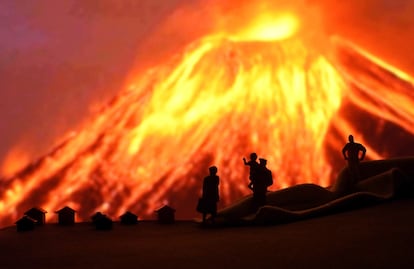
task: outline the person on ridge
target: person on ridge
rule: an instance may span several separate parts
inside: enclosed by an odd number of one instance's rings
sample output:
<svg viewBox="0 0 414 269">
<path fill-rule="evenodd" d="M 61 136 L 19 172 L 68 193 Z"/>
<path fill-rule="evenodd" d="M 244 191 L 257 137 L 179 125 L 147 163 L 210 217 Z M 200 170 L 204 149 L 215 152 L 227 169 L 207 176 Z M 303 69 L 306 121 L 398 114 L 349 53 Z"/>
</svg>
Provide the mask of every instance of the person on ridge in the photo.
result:
<svg viewBox="0 0 414 269">
<path fill-rule="evenodd" d="M 349 142 L 346 144 L 342 150 L 342 155 L 343 153 L 344 158 L 348 163 L 348 168 L 353 182 L 352 183 L 354 184 L 358 182 L 361 178 L 359 166 L 360 161 L 362 161 L 365 157 L 366 152 L 366 148 L 361 144 L 360 143 L 356 143 L 355 144 L 353 135 L 349 135 L 348 140 L 349 138 Z"/>
<path fill-rule="evenodd" d="M 266 204 L 267 202 L 266 198 L 267 188 L 273 184 L 272 172 L 266 167 L 267 161 L 266 159 L 260 158 L 259 161 L 259 166 L 257 172 L 257 176 L 254 180 L 252 185 L 253 193 L 253 198 L 254 206 L 257 208 L 262 206 Z"/>
<path fill-rule="evenodd" d="M 250 167 L 249 178 L 250 182 L 248 185 L 249 189 L 253 190 L 253 183 L 255 180 L 256 179 L 259 168 L 259 164 L 257 161 L 257 154 L 253 152 L 253 153 L 250 154 L 250 160 L 246 162 L 246 158 L 243 158 L 243 161 L 245 165 Z"/>
</svg>

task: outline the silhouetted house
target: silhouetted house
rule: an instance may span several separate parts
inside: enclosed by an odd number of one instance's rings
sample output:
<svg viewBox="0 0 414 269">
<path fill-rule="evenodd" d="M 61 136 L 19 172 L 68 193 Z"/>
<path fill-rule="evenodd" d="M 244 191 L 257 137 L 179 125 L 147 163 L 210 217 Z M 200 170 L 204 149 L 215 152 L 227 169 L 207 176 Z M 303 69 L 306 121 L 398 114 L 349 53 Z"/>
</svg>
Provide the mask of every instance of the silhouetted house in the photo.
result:
<svg viewBox="0 0 414 269">
<path fill-rule="evenodd" d="M 34 219 L 26 215 L 25 215 L 15 223 L 17 228 L 17 230 L 18 232 L 23 231 L 29 231 L 34 229 L 37 221 Z"/>
<path fill-rule="evenodd" d="M 165 205 L 154 212 L 158 213 L 157 214 L 159 223 L 166 224 L 170 224 L 175 222 L 175 209 L 167 205 Z"/>
<path fill-rule="evenodd" d="M 96 219 L 94 223 L 97 230 L 108 230 L 112 229 L 113 223 L 113 222 L 110 218 L 105 215 L 102 215 Z"/>
<path fill-rule="evenodd" d="M 63 225 L 73 225 L 75 222 L 75 213 L 76 211 L 71 208 L 67 206 L 66 206 L 61 209 L 55 212 L 56 213 L 58 214 L 58 224 Z"/>
<path fill-rule="evenodd" d="M 120 216 L 120 220 L 121 224 L 137 224 L 138 222 L 138 216 L 128 211 L 122 215 Z"/>
<path fill-rule="evenodd" d="M 36 223 L 37 225 L 41 225 L 45 224 L 45 216 L 47 212 L 43 209 L 42 208 L 34 207 L 25 212 L 24 214 L 37 221 Z"/>
<path fill-rule="evenodd" d="M 96 222 L 96 221 L 105 216 L 105 215 L 100 212 L 96 212 L 95 214 L 91 216 L 92 223 L 95 224 Z"/>
</svg>

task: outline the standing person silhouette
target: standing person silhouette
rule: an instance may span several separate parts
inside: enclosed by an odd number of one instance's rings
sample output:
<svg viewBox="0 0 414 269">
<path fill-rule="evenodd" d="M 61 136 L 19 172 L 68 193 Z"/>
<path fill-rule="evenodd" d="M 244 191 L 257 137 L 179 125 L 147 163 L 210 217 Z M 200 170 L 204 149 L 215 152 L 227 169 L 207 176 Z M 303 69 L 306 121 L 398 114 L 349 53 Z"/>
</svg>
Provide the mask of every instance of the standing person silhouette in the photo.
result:
<svg viewBox="0 0 414 269">
<path fill-rule="evenodd" d="M 264 184 L 266 188 L 266 193 L 267 191 L 267 187 L 273 185 L 273 179 L 271 170 L 269 170 L 266 166 L 267 164 L 267 160 L 263 158 L 260 158 L 259 161 L 259 177 L 263 179 L 263 184 Z"/>
<path fill-rule="evenodd" d="M 250 182 L 248 185 L 249 189 L 253 190 L 253 185 L 255 180 L 256 180 L 259 168 L 259 164 L 257 161 L 257 154 L 255 153 L 251 153 L 250 156 L 250 160 L 246 162 L 246 158 L 243 158 L 243 161 L 245 165 L 250 167 L 249 177 L 250 181 Z"/>
<path fill-rule="evenodd" d="M 266 204 L 267 202 L 266 198 L 267 188 L 273 184 L 272 172 L 266 167 L 267 161 L 266 159 L 260 158 L 259 161 L 259 166 L 257 172 L 257 176 L 255 180 L 253 182 L 253 201 L 256 208 L 260 207 Z"/>
<path fill-rule="evenodd" d="M 203 185 L 203 191 L 201 201 L 202 205 L 200 206 L 200 210 L 203 215 L 203 223 L 205 224 L 207 220 L 207 214 L 211 214 L 211 221 L 214 223 L 217 212 L 217 204 L 219 200 L 219 177 L 217 174 L 218 170 L 216 166 L 210 166 L 209 169 L 209 175 L 204 178 Z"/>
<path fill-rule="evenodd" d="M 355 144 L 353 135 L 349 135 L 348 140 L 349 138 L 349 142 L 343 147 L 342 152 L 344 159 L 348 161 L 348 167 L 351 177 L 352 181 L 352 185 L 358 182 L 361 178 L 359 167 L 359 162 L 363 160 L 365 157 L 366 152 L 366 148 L 361 144 L 360 143 L 356 143 Z"/>
</svg>

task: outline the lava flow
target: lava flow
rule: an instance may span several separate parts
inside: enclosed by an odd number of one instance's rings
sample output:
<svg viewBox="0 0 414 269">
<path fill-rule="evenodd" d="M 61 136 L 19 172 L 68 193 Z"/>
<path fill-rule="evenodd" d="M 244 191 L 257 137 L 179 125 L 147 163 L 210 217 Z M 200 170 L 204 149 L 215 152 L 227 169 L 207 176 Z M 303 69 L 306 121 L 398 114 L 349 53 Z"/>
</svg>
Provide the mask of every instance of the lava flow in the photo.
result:
<svg viewBox="0 0 414 269">
<path fill-rule="evenodd" d="M 0 183 L 0 225 L 10 224 L 26 210 L 35 205 L 53 211 L 67 205 L 77 209 L 79 220 L 87 220 L 96 211 L 101 211 L 115 218 L 127 210 L 135 212 L 142 218 L 151 218 L 155 209 L 166 202 L 176 208 L 178 218 L 192 218 L 196 213 L 194 208 L 201 186 L 201 182 L 211 165 L 218 166 L 220 179 L 221 207 L 248 193 L 248 170 L 241 160 L 253 151 L 268 159 L 268 167 L 273 171 L 275 184 L 271 189 L 278 189 L 299 183 L 312 182 L 325 186 L 329 185 L 343 163 L 335 159 L 351 131 L 359 141 L 364 136 L 347 117 L 343 107 L 355 104 L 368 108 L 367 120 L 374 114 L 412 133 L 408 110 L 414 99 L 412 95 L 406 96 L 408 88 L 412 89 L 412 82 L 353 46 L 336 41 L 331 44 L 341 49 L 337 51 L 338 61 L 332 62 L 322 53 L 309 47 L 296 34 L 299 23 L 292 14 L 283 14 L 269 25 L 267 20 L 256 21 L 252 27 L 231 35 L 219 33 L 206 36 L 188 45 L 183 52 L 170 60 L 134 78 L 129 87 L 118 95 L 97 114 L 46 156 L 31 164 L 12 177 L 2 179 Z M 379 96 L 361 85 L 367 82 L 377 86 L 374 81 L 386 76 L 392 83 L 385 81 Z M 387 152 L 374 151 L 367 140 L 362 140 L 368 147 L 368 158 L 388 157 Z M 401 113 L 394 111 L 386 94 L 404 102 Z M 385 112 L 375 105 L 379 103 L 388 105 Z M 359 59 L 360 65 L 354 65 L 350 59 Z M 370 74 L 362 75 L 364 70 L 370 70 Z M 401 114 L 409 117 L 401 119 Z"/>
</svg>

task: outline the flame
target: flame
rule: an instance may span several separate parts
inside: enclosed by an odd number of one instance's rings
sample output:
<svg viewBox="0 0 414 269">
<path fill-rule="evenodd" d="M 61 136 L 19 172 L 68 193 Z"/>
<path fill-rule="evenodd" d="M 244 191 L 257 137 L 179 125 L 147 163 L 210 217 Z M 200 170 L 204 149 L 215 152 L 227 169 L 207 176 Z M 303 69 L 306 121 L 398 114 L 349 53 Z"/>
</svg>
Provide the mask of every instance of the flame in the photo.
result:
<svg viewBox="0 0 414 269">
<path fill-rule="evenodd" d="M 254 151 L 267 158 L 275 179 L 273 190 L 304 182 L 313 182 L 327 187 L 336 174 L 328 149 L 337 152 L 350 132 L 357 138 L 363 136 L 343 114 L 344 100 L 350 100 L 412 132 L 411 128 L 389 104 L 387 114 L 365 99 L 360 92 L 370 93 L 370 97 L 385 104 L 388 99 L 375 96 L 365 85 L 379 85 L 368 75 L 361 77 L 363 68 L 349 63 L 348 58 L 359 59 L 359 51 L 349 56 L 355 46 L 349 46 L 338 53 L 338 63 L 331 62 L 324 53 L 313 49 L 298 36 L 300 20 L 291 13 L 284 12 L 276 14 L 265 13 L 226 34 L 222 31 L 212 33 L 191 43 L 179 54 L 151 69 L 137 75 L 129 82 L 127 87 L 75 133 L 72 133 L 49 154 L 31 164 L 11 178 L 1 180 L 0 199 L 1 223 L 11 223 L 18 214 L 35 205 L 43 207 L 50 212 L 69 204 L 78 210 L 79 220 L 86 220 L 97 210 L 115 217 L 128 210 L 137 212 L 141 218 L 150 218 L 157 207 L 166 201 L 172 206 L 178 207 L 177 213 L 185 219 L 194 215 L 194 203 L 199 193 L 202 179 L 214 163 L 219 169 L 222 206 L 249 193 L 247 186 L 248 171 L 241 159 Z M 395 84 L 413 85 L 402 77 L 389 77 L 388 83 L 400 89 L 396 94 L 382 86 L 381 93 L 388 98 L 399 96 L 396 100 L 403 101 L 406 115 L 413 116 L 407 112 L 413 99 L 404 99 L 403 90 L 408 87 Z M 386 70 L 381 62 L 367 60 L 363 65 L 368 69 Z M 383 153 L 375 151 L 366 140 L 361 140 L 367 145 L 369 158 L 384 157 Z M 333 41 L 334 45 L 345 47 L 342 43 Z M 396 74 L 392 69 L 389 74 Z M 386 77 L 385 71 L 380 76 Z"/>
</svg>

